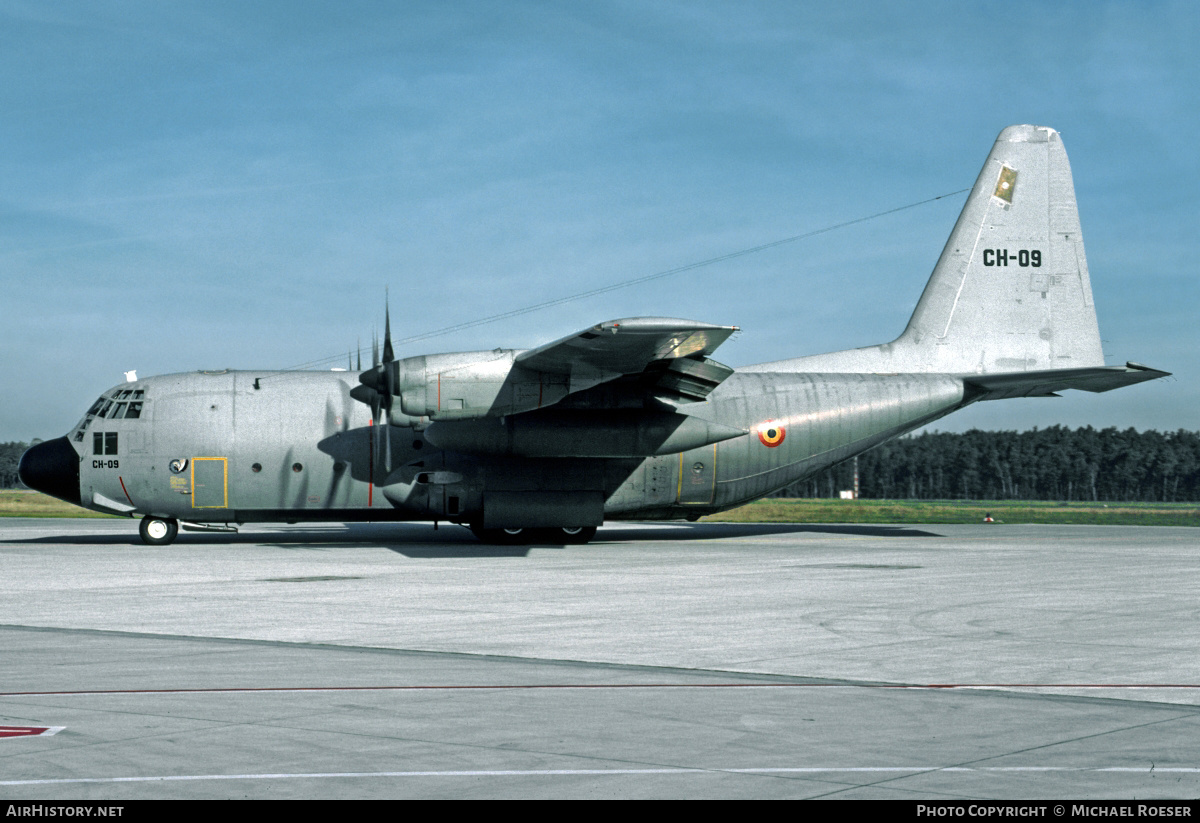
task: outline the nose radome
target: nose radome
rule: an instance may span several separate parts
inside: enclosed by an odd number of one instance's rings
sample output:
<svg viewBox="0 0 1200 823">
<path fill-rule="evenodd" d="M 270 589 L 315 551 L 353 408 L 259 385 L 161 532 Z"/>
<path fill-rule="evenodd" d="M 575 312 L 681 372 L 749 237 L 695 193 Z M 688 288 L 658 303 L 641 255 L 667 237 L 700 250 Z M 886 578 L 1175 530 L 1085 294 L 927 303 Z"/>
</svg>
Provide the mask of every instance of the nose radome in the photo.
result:
<svg viewBox="0 0 1200 823">
<path fill-rule="evenodd" d="M 34 445 L 22 455 L 18 468 L 18 472 L 21 482 L 31 488 L 76 505 L 81 505 L 79 457 L 66 436 Z"/>
</svg>

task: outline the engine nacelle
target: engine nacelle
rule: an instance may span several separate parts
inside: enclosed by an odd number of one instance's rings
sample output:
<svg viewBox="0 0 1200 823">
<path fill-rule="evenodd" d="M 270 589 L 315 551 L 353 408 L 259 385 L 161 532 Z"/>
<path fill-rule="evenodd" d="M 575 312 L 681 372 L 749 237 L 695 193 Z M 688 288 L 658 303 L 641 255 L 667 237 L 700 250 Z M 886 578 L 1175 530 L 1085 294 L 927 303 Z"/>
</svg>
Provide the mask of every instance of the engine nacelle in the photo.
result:
<svg viewBox="0 0 1200 823">
<path fill-rule="evenodd" d="M 406 358 L 393 363 L 395 392 L 399 395 L 401 411 L 414 418 L 427 417 L 433 420 L 464 420 L 505 416 L 533 410 L 556 403 L 569 393 L 569 378 L 565 375 L 552 375 L 514 365 L 515 350 L 498 349 L 490 351 L 441 354 Z"/>
<path fill-rule="evenodd" d="M 432 423 L 425 431 L 425 438 L 437 448 L 469 454 L 534 457 L 622 458 L 672 454 L 742 436 L 746 431 L 678 413 L 626 410 L 549 410 L 507 417 L 503 420 L 445 421 Z"/>
</svg>

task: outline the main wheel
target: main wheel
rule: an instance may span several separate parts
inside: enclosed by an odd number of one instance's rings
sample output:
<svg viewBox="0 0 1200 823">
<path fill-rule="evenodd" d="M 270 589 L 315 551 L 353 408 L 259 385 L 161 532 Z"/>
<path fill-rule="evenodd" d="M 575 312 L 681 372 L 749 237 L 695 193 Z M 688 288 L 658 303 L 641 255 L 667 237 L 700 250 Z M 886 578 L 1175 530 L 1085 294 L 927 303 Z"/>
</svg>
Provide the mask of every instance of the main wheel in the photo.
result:
<svg viewBox="0 0 1200 823">
<path fill-rule="evenodd" d="M 143 542 L 149 545 L 168 545 L 174 541 L 178 534 L 179 529 L 178 522 L 172 518 L 159 518 L 151 516 L 145 516 L 139 526 L 139 533 Z"/>
<path fill-rule="evenodd" d="M 552 530 L 565 544 L 586 544 L 594 537 L 597 531 L 597 527 L 564 527 Z"/>
<path fill-rule="evenodd" d="M 520 545 L 529 542 L 532 535 L 531 530 L 520 528 L 485 528 L 477 526 L 471 526 L 471 530 L 477 538 L 486 543 L 504 545 Z"/>
</svg>

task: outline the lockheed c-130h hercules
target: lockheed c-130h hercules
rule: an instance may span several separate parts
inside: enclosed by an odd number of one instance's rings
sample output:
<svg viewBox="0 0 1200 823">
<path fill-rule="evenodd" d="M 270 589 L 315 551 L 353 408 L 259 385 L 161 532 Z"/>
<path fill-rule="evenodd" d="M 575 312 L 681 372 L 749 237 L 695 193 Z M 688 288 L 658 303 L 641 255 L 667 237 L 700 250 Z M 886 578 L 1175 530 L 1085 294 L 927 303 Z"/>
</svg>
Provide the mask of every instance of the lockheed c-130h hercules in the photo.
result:
<svg viewBox="0 0 1200 823">
<path fill-rule="evenodd" d="M 736 327 L 654 317 L 613 320 L 530 350 L 495 350 L 395 358 L 388 328 L 382 359 L 361 372 L 202 371 L 133 380 L 105 392 L 68 435 L 33 446 L 22 458 L 19 474 L 26 485 L 89 509 L 141 518 L 140 534 L 150 544 L 169 544 L 183 527 L 229 530 L 245 522 L 425 520 L 463 524 L 487 541 L 587 542 L 605 520 L 690 520 L 752 501 L 977 401 L 1051 395 L 1068 388 L 1102 392 L 1166 375 L 1137 364 L 1105 367 L 1069 165 L 1059 134 L 1048 128 L 1022 125 L 1005 128 L 996 141 L 904 332 L 891 343 L 731 369 L 711 357 Z"/>
</svg>

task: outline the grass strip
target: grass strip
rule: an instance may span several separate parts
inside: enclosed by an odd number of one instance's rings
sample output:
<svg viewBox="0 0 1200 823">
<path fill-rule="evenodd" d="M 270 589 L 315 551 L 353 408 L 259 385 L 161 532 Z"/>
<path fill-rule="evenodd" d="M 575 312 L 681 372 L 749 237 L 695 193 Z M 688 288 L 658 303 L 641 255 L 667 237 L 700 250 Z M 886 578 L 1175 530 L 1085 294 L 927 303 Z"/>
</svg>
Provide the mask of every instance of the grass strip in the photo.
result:
<svg viewBox="0 0 1200 823">
<path fill-rule="evenodd" d="M 703 519 L 716 522 L 847 523 L 906 524 L 957 524 L 982 523 L 989 514 L 996 523 L 1033 524 L 1200 526 L 1200 506 L 1195 503 L 1130 503 L 1027 501 L 930 501 L 896 500 L 766 499 Z"/>
<path fill-rule="evenodd" d="M 989 514 L 997 523 L 1123 525 L 1200 526 L 1200 503 L 1113 503 L 1030 501 L 948 501 L 789 499 L 776 498 L 762 500 L 702 519 L 711 522 L 849 523 L 887 524 L 953 524 L 982 523 Z M 114 516 L 88 511 L 37 492 L 0 489 L 0 517 L 77 517 L 98 518 Z"/>
</svg>

